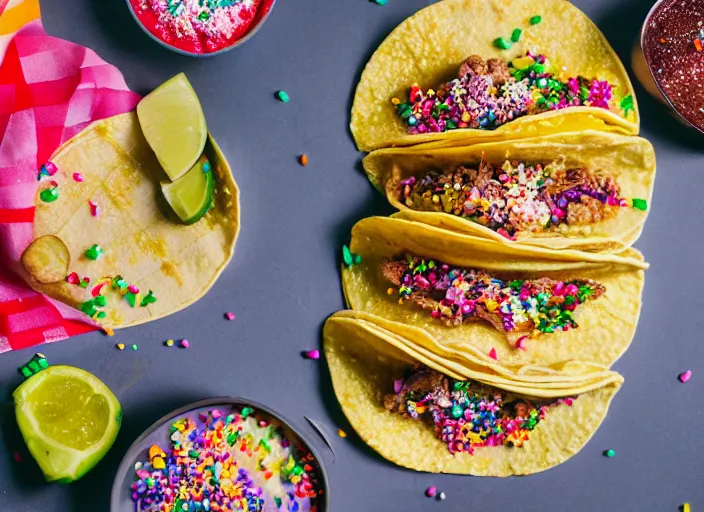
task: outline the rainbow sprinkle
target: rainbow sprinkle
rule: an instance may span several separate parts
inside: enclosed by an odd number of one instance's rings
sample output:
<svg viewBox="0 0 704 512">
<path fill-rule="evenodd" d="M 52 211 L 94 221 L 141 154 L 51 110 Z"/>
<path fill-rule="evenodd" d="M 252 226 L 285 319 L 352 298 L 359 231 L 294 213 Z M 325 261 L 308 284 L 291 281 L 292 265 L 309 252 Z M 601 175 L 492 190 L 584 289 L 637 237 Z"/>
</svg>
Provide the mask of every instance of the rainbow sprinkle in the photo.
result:
<svg viewBox="0 0 704 512">
<path fill-rule="evenodd" d="M 566 228 L 572 225 L 586 225 L 610 219 L 616 215 L 619 207 L 631 207 L 647 211 L 647 202 L 642 199 L 635 199 L 630 202 L 620 196 L 620 189 L 614 179 L 608 176 L 598 176 L 584 168 L 566 169 L 563 161 L 554 162 L 544 166 L 540 164 L 533 166 L 520 162 L 507 161 L 499 168 L 482 161 L 478 169 L 461 166 L 454 171 L 443 173 L 433 170 L 419 177 L 412 176 L 400 182 L 399 199 L 412 210 L 443 212 L 466 218 L 495 231 L 510 239 L 515 239 L 515 234 L 522 231 L 537 232 Z"/>
<path fill-rule="evenodd" d="M 284 429 L 277 422 L 266 418 L 248 406 L 226 415 L 219 409 L 213 409 L 198 415 L 197 419 L 183 418 L 173 423 L 170 428 L 171 445 L 168 451 L 155 444 L 148 451 L 148 461 L 135 465 L 136 480 L 131 487 L 131 498 L 143 512 L 219 511 L 259 512 L 266 510 L 313 512 L 318 510 L 317 501 L 324 491 L 315 487 L 319 486 L 317 463 L 312 455 L 301 443 L 293 444 L 285 435 Z"/>
<path fill-rule="evenodd" d="M 461 128 L 494 129 L 522 116 L 575 106 L 589 106 L 617 111 L 625 116 L 627 112 L 615 98 L 613 87 L 609 82 L 581 77 L 573 77 L 563 81 L 553 73 L 551 64 L 546 56 L 529 53 L 508 63 L 499 59 L 491 59 L 485 62 L 478 56 L 471 56 L 461 68 L 459 77 L 436 88 L 424 91 L 415 83 L 410 89 L 407 102 L 402 102 L 396 98 L 392 99 L 399 116 L 407 125 L 409 134 L 437 133 Z M 510 44 L 501 38 L 502 45 Z"/>
<path fill-rule="evenodd" d="M 484 319 L 503 332 L 521 336 L 515 342 L 523 349 L 526 338 L 577 328 L 573 312 L 579 305 L 598 298 L 605 292 L 605 287 L 591 280 L 562 281 L 546 278 L 537 279 L 504 281 L 480 270 L 457 268 L 435 261 L 408 256 L 400 259 L 387 259 L 382 262 L 382 272 L 386 279 L 397 285 L 401 303 L 410 301 L 430 310 L 433 318 L 444 319 L 449 326 L 458 325 L 469 319 Z"/>
<path fill-rule="evenodd" d="M 416 420 L 427 418 L 434 424 L 436 437 L 444 443 L 450 453 L 465 453 L 471 455 L 476 448 L 506 446 L 522 447 L 529 439 L 529 435 L 547 416 L 550 407 L 563 404 L 571 407 L 575 398 L 562 398 L 550 403 L 538 404 L 504 391 L 473 381 L 456 381 L 422 365 L 416 365 L 405 378 L 394 381 L 394 394 L 384 397 L 384 407 L 388 410 Z"/>
</svg>

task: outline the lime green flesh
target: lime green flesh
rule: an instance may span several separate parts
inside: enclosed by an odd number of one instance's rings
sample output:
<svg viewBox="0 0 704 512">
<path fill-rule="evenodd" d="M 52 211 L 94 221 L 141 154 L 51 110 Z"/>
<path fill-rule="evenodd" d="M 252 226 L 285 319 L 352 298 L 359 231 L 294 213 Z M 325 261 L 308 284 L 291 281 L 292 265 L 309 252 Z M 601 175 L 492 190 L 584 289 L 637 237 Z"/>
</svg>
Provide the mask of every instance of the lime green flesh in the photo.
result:
<svg viewBox="0 0 704 512">
<path fill-rule="evenodd" d="M 204 171 L 202 165 L 208 161 L 204 156 L 179 180 L 172 182 L 161 182 L 162 192 L 174 211 L 185 224 L 192 224 L 204 216 L 213 205 L 214 182 L 212 170 Z"/>
<path fill-rule="evenodd" d="M 182 73 L 170 79 L 145 97 L 137 106 L 137 114 L 144 135 L 166 173 L 172 181 L 179 179 L 194 165 L 202 153 L 207 139 L 207 127 L 205 117 L 198 98 L 185 75 Z"/>
<path fill-rule="evenodd" d="M 122 414 L 119 402 L 109 389 L 93 375 L 81 369 L 65 366 L 52 366 L 29 378 L 14 393 L 17 422 L 30 452 L 49 481 L 71 482 L 81 477 L 96 465 L 113 445 L 121 424 Z"/>
</svg>

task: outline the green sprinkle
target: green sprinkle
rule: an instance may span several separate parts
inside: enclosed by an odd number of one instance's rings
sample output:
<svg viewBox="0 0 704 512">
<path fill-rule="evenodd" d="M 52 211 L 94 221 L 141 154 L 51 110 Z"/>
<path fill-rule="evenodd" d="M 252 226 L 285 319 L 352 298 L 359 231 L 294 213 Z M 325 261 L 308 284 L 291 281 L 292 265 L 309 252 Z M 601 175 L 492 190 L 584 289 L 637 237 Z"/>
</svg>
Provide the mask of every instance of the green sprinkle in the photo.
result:
<svg viewBox="0 0 704 512">
<path fill-rule="evenodd" d="M 277 99 L 283 103 L 287 103 L 291 100 L 290 99 L 289 95 L 283 90 L 279 90 L 276 94 Z"/>
<path fill-rule="evenodd" d="M 133 344 L 131 348 L 134 350 L 132 351 L 136 351 L 138 350 L 138 346 L 137 344 Z"/>
<path fill-rule="evenodd" d="M 616 454 L 615 450 L 611 449 L 609 449 L 604 452 L 604 456 L 611 458 L 615 456 Z"/>
<path fill-rule="evenodd" d="M 636 209 L 643 211 L 647 211 L 648 206 L 647 204 L 647 200 L 643 199 L 634 198 L 632 201 L 632 206 Z"/>
<path fill-rule="evenodd" d="M 535 15 L 529 19 L 529 23 L 532 25 L 534 25 L 538 24 L 542 21 L 542 17 L 539 15 Z"/>
<path fill-rule="evenodd" d="M 79 282 L 79 287 L 84 288 L 84 289 L 88 287 L 89 283 L 89 280 L 86 280 L 85 278 Z"/>
<path fill-rule="evenodd" d="M 143 298 L 140 304 L 141 307 L 144 307 L 148 305 L 157 301 L 157 299 L 153 294 L 152 290 L 149 290 L 148 294 L 144 297 Z"/>
<path fill-rule="evenodd" d="M 282 502 L 281 498 L 277 497 L 274 498 L 277 508 L 280 508 L 282 504 Z M 385 2 L 385 0 L 377 0 L 377 4 L 380 1 Z M 379 4 L 382 5 L 384 4 Z"/>
<path fill-rule="evenodd" d="M 20 368 L 20 371 L 25 378 L 31 377 L 33 374 L 31 370 L 26 366 L 22 366 L 24 367 Z"/>
<path fill-rule="evenodd" d="M 210 14 L 206 11 L 203 11 L 198 15 L 198 19 L 201 21 L 206 21 L 210 18 Z"/>
<path fill-rule="evenodd" d="M 85 251 L 85 255 L 88 259 L 93 260 L 97 260 L 104 252 L 104 251 L 99 245 L 95 244 Z"/>
<path fill-rule="evenodd" d="M 125 299 L 131 307 L 135 307 L 136 303 L 136 294 L 130 293 L 132 292 L 127 292 L 124 296 Z"/>
<path fill-rule="evenodd" d="M 40 198 L 43 202 L 50 203 L 56 200 L 59 196 L 59 192 L 57 187 L 52 187 L 44 190 L 40 193 Z"/>
<path fill-rule="evenodd" d="M 493 43 L 497 48 L 506 50 L 510 48 L 511 44 L 502 37 L 498 37 L 500 38 L 495 39 Z"/>
<path fill-rule="evenodd" d="M 31 361 L 26 365 L 32 373 L 35 373 L 39 371 L 41 369 L 40 368 L 36 360 L 32 359 L 34 360 Z"/>
<path fill-rule="evenodd" d="M 107 302 L 107 301 L 106 297 L 102 295 L 97 295 L 99 296 L 95 297 L 95 305 L 101 307 L 102 307 L 106 306 Z"/>
<path fill-rule="evenodd" d="M 387 4 L 387 0 L 373 0 L 377 5 L 381 5 L 382 6 Z"/>
<path fill-rule="evenodd" d="M 620 103 L 620 106 L 623 111 L 624 117 L 627 117 L 630 111 L 634 111 L 634 107 L 633 96 L 629 94 L 623 98 Z"/>
<path fill-rule="evenodd" d="M 99 311 L 101 312 L 98 312 L 97 317 L 98 319 L 102 319 L 106 317 L 107 315 L 107 313 L 103 311 Z"/>
<path fill-rule="evenodd" d="M 519 42 L 522 32 L 522 30 L 518 28 L 517 28 L 513 30 L 511 37 L 511 41 L 515 43 Z"/>
<path fill-rule="evenodd" d="M 362 260 L 362 259 L 361 255 L 357 254 L 353 254 L 353 263 L 354 265 L 358 265 L 361 264 Z"/>
<path fill-rule="evenodd" d="M 242 418 L 247 418 L 250 414 L 254 412 L 255 411 L 251 408 L 247 406 L 242 409 L 241 414 Z"/>
<path fill-rule="evenodd" d="M 48 368 L 49 365 L 47 360 L 43 357 L 39 357 L 37 360 L 37 362 L 41 370 Z"/>
</svg>

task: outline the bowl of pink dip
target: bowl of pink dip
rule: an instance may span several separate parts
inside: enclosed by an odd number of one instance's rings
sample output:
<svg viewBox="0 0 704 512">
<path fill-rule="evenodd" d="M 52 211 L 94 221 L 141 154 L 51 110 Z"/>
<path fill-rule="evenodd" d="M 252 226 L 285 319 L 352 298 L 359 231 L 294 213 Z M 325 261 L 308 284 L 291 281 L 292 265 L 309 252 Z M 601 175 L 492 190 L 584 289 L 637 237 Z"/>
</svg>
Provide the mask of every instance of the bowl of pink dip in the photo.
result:
<svg viewBox="0 0 704 512">
<path fill-rule="evenodd" d="M 149 36 L 160 44 L 180 54 L 197 57 L 206 57 L 218 55 L 243 44 L 255 35 L 271 13 L 276 0 L 126 0 L 131 13 L 136 21 Z"/>
</svg>

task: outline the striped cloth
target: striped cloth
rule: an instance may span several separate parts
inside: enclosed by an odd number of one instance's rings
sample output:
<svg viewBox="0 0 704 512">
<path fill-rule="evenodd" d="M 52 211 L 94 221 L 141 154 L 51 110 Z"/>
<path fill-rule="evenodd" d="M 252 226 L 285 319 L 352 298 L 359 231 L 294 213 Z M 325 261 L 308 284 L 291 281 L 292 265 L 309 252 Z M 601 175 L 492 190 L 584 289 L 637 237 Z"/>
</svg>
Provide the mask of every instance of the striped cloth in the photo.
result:
<svg viewBox="0 0 704 512">
<path fill-rule="evenodd" d="M 47 36 L 41 25 L 38 0 L 0 0 L 0 352 L 19 349 L 60 340 L 99 328 L 86 315 L 33 290 L 19 277 L 23 271 L 18 261 L 33 237 L 34 203 L 38 185 L 37 172 L 60 145 L 78 133 L 93 121 L 130 111 L 136 106 L 139 96 L 129 90 L 120 71 L 107 64 L 91 50 L 58 38 Z"/>
</svg>

